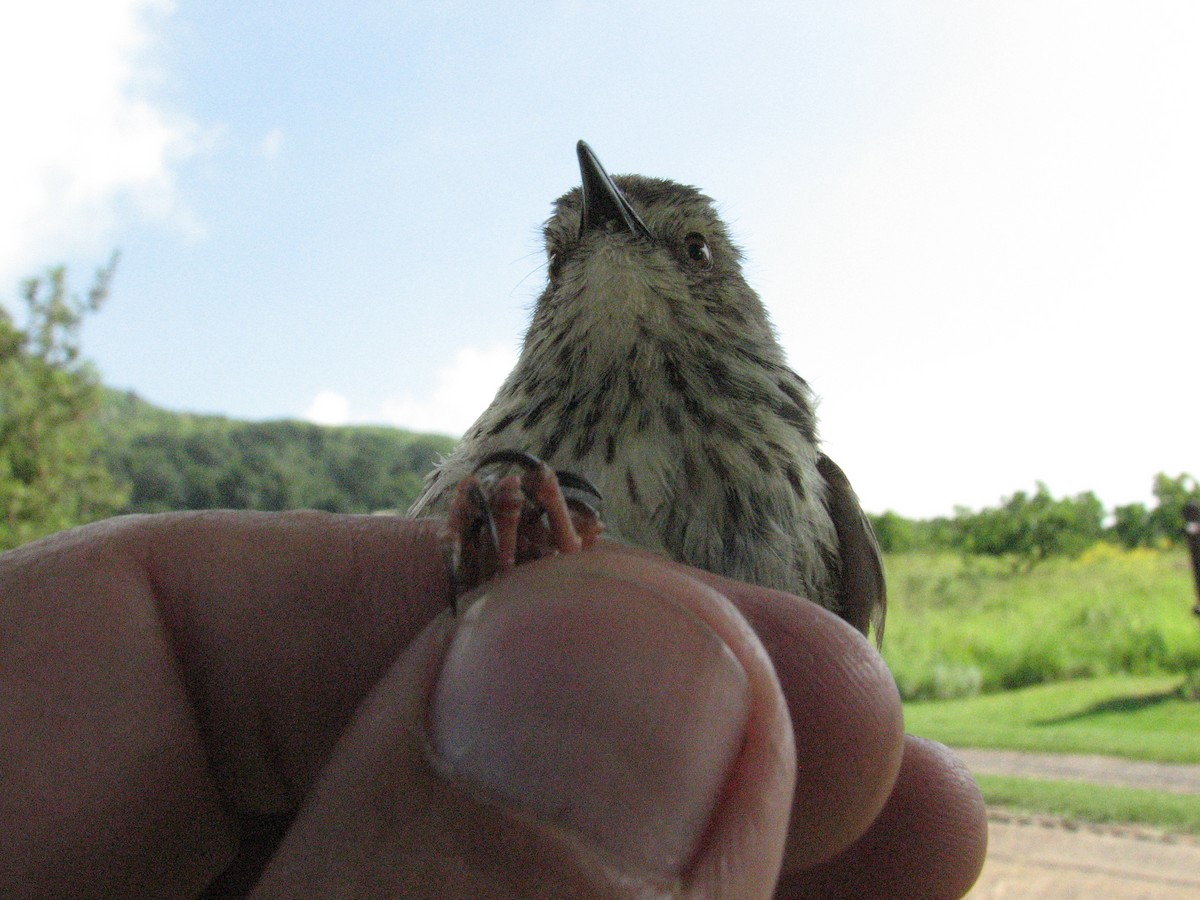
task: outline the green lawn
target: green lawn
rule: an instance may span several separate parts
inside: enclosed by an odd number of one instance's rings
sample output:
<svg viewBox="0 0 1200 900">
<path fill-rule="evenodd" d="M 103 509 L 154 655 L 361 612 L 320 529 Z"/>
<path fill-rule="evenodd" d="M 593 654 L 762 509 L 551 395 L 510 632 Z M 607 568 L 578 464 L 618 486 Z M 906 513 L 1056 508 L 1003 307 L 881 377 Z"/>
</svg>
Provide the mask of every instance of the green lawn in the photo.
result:
<svg viewBox="0 0 1200 900">
<path fill-rule="evenodd" d="M 1000 748 L 1044 752 L 1094 753 L 1165 762 L 1200 763 L 1200 702 L 1183 700 L 1178 691 L 1184 680 L 1183 676 L 1156 676 L 1152 677 L 1112 677 L 1045 684 L 1019 690 L 954 700 L 910 702 L 904 705 L 907 731 L 954 746 Z"/>
<path fill-rule="evenodd" d="M 1169 831 L 1200 834 L 1200 796 L 1174 794 L 1124 787 L 1102 786 L 1072 781 L 1038 780 L 1002 776 L 980 775 L 977 780 L 988 803 L 1015 809 L 1056 815 L 1071 819 L 1100 823 L 1135 823 Z"/>
</svg>

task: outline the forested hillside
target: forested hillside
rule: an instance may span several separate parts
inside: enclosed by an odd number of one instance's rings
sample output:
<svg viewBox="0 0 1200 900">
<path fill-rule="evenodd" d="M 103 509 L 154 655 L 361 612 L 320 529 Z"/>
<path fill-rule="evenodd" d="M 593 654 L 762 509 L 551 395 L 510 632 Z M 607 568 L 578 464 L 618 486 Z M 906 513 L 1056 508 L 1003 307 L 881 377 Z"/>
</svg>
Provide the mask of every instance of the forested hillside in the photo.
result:
<svg viewBox="0 0 1200 900">
<path fill-rule="evenodd" d="M 129 491 L 123 512 L 154 512 L 184 509 L 230 508 L 265 510 L 308 508 L 339 512 L 371 512 L 386 509 L 405 510 L 419 492 L 423 476 L 454 443 L 450 438 L 412 433 L 385 427 L 329 427 L 293 420 L 258 422 L 240 421 L 217 416 L 176 413 L 159 409 L 132 394 L 107 391 L 99 412 L 100 458 L 117 483 Z"/>
</svg>

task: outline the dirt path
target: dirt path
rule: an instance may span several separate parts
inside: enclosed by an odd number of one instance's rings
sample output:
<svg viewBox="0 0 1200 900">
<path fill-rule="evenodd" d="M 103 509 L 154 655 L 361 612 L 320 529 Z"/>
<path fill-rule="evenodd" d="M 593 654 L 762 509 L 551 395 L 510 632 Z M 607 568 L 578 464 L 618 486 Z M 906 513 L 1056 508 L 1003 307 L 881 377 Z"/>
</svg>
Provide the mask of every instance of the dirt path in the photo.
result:
<svg viewBox="0 0 1200 900">
<path fill-rule="evenodd" d="M 1167 764 L 1129 760 L 1113 757 L 1089 755 L 1024 753 L 1019 751 L 976 749 L 956 749 L 956 753 L 974 773 L 1095 782 L 1101 784 L 1149 789 L 1174 793 L 1200 794 L 1200 765 Z"/>
<path fill-rule="evenodd" d="M 1088 827 L 1044 817 L 1011 816 L 998 811 L 989 816 L 989 852 L 981 878 L 969 895 L 970 900 L 996 900 L 1017 898 L 1134 900 L 1194 900 L 1200 896 L 1200 840 L 1183 836 L 1158 834 L 1141 829 L 1113 827 Z"/>
<path fill-rule="evenodd" d="M 970 900 L 1095 898 L 1165 900 L 1200 897 L 1200 839 L 1132 826 L 1091 826 L 1052 817 L 1021 815 L 994 808 L 989 814 L 989 852 L 981 878 L 969 896 Z M 973 771 L 980 773 L 1076 780 L 1181 793 L 1200 794 L 1200 767 L 1138 762 L 1107 757 L 1019 753 L 1007 751 L 958 750 L 959 754 Z"/>
</svg>

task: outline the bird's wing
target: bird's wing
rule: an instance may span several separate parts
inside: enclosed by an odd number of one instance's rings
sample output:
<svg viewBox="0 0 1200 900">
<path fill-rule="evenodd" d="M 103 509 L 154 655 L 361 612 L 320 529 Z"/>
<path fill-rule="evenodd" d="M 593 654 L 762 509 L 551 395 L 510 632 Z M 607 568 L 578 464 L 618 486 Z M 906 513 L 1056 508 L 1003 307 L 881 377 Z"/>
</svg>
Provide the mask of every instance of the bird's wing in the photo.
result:
<svg viewBox="0 0 1200 900">
<path fill-rule="evenodd" d="M 862 510 L 858 499 L 842 469 L 827 456 L 821 453 L 817 466 L 827 485 L 826 506 L 836 529 L 839 545 L 841 585 L 839 597 L 842 617 L 866 636 L 873 630 L 877 645 L 882 645 L 886 613 L 886 589 L 881 552 L 870 522 Z"/>
</svg>

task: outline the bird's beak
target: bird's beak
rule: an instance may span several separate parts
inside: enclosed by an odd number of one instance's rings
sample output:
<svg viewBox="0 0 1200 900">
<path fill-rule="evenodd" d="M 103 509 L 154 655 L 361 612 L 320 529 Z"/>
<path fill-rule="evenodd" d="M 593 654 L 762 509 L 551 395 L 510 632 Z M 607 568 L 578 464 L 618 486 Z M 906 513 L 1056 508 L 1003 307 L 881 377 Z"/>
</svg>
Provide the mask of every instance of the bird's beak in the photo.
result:
<svg viewBox="0 0 1200 900">
<path fill-rule="evenodd" d="M 580 236 L 590 229 L 602 227 L 610 222 L 616 222 L 634 236 L 652 240 L 650 231 L 609 176 L 588 144 L 581 140 L 576 144 L 582 180 L 583 203 L 580 230 Z"/>
</svg>

